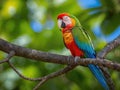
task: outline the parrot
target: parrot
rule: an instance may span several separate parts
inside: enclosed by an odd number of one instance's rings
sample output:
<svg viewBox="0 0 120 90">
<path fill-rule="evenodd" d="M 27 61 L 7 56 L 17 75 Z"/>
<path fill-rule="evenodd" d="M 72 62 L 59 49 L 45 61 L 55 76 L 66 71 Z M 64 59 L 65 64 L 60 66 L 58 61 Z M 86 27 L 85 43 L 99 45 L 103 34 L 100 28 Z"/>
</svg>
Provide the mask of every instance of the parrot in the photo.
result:
<svg viewBox="0 0 120 90">
<path fill-rule="evenodd" d="M 58 14 L 57 18 L 57 22 L 58 26 L 61 31 L 63 39 L 63 43 L 64 41 L 65 46 L 71 53 L 74 58 L 75 56 L 75 61 L 78 58 L 96 58 L 96 53 L 94 49 L 92 41 L 89 35 L 88 34 L 88 33 L 82 26 L 79 21 L 74 15 L 67 13 L 62 13 Z M 109 86 L 108 85 L 105 77 L 102 71 L 99 66 L 93 64 L 89 64 L 87 65 L 90 70 L 94 76 L 95 76 L 98 81 L 104 89 L 105 90 L 109 90 Z"/>
</svg>

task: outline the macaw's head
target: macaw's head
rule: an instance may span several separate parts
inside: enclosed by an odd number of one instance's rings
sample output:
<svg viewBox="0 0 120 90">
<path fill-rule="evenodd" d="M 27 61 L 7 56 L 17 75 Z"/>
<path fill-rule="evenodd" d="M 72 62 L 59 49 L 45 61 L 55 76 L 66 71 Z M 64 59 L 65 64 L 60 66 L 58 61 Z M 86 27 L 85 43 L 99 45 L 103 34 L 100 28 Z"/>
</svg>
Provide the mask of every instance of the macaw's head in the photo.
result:
<svg viewBox="0 0 120 90">
<path fill-rule="evenodd" d="M 73 17 L 73 16 L 67 13 L 63 13 L 59 14 L 57 18 L 58 20 L 58 27 L 63 30 L 69 30 L 73 28 L 75 26 L 76 22 L 76 21 Z"/>
</svg>

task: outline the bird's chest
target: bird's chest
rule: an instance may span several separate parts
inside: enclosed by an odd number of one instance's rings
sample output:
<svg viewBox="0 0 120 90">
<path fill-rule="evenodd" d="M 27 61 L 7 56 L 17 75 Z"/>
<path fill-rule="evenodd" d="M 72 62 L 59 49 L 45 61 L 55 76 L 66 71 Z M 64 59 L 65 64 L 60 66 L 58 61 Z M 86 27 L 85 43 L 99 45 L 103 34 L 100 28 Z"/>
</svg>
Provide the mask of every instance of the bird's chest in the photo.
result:
<svg viewBox="0 0 120 90">
<path fill-rule="evenodd" d="M 73 36 L 71 32 L 66 32 L 64 33 L 63 34 L 63 38 L 65 45 L 70 51 L 73 56 L 83 56 L 83 51 L 80 49 L 79 49 L 74 40 Z"/>
<path fill-rule="evenodd" d="M 63 37 L 65 44 L 70 44 L 74 41 L 73 36 L 71 32 L 65 32 L 64 34 L 63 32 Z"/>
</svg>

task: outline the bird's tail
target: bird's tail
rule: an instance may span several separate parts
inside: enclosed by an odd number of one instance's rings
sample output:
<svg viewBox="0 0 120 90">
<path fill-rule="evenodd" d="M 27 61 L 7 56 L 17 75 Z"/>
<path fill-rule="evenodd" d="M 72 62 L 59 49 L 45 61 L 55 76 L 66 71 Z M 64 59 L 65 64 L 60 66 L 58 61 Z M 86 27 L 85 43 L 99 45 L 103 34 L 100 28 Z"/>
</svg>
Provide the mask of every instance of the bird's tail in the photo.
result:
<svg viewBox="0 0 120 90">
<path fill-rule="evenodd" d="M 109 90 L 109 88 L 107 84 L 106 79 L 103 74 L 101 70 L 98 66 L 91 64 L 88 65 L 88 66 L 91 71 L 95 77 L 96 77 L 99 82 L 104 88 L 105 90 Z"/>
</svg>

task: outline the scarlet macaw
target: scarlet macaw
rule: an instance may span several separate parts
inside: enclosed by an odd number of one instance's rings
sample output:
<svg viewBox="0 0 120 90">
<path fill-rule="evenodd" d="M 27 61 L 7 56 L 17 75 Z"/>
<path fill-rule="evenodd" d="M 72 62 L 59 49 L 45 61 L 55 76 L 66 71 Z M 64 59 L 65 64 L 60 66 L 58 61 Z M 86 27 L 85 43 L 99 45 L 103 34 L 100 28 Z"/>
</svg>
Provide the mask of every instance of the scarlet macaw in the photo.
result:
<svg viewBox="0 0 120 90">
<path fill-rule="evenodd" d="M 75 58 L 78 57 L 94 58 L 96 58 L 96 54 L 94 50 L 93 45 L 91 41 L 91 39 L 86 31 L 84 30 L 79 21 L 76 17 L 70 14 L 66 13 L 62 13 L 60 14 L 59 14 L 57 18 L 58 22 L 58 27 L 61 29 L 64 43 L 67 49 L 69 49 L 71 53 Z M 88 66 L 91 71 L 96 78 L 105 90 L 109 90 L 109 88 L 107 84 L 106 79 L 103 74 L 100 68 L 98 68 L 100 67 L 92 64 L 89 64 Z"/>
</svg>

